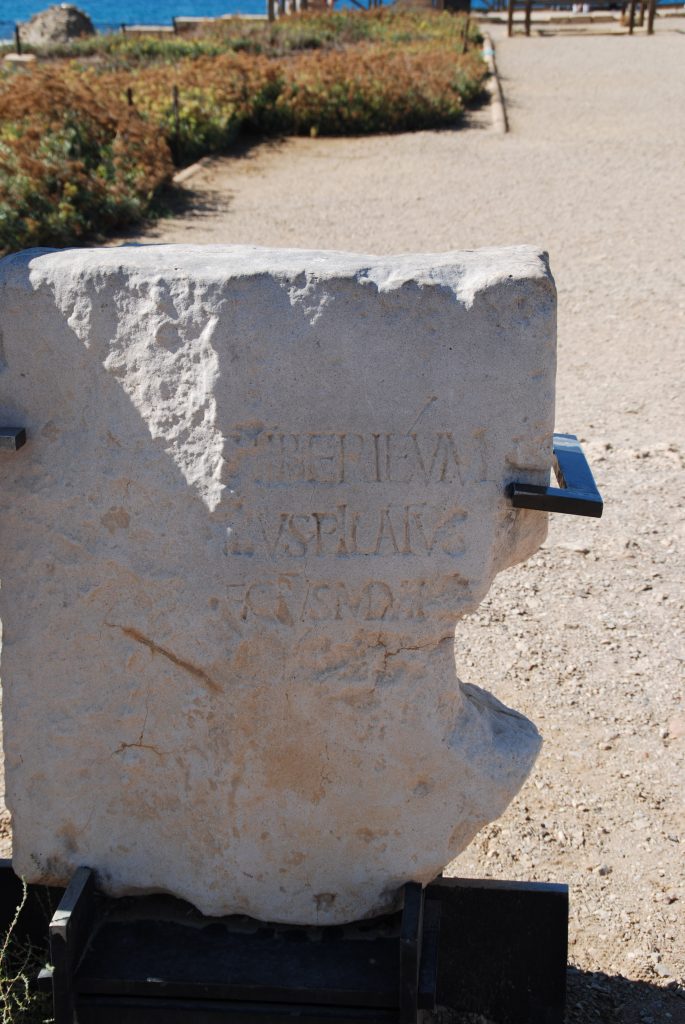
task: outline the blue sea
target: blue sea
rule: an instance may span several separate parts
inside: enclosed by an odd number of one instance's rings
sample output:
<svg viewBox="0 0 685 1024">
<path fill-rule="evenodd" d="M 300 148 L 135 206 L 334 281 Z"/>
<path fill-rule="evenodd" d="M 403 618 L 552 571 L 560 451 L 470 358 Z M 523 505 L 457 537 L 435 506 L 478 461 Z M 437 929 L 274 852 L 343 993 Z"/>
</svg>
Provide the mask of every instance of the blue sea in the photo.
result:
<svg viewBox="0 0 685 1024">
<path fill-rule="evenodd" d="M 267 0 L 69 0 L 88 13 L 98 31 L 118 30 L 122 24 L 171 24 L 173 16 L 214 16 L 226 14 L 266 14 Z M 35 13 L 51 5 L 51 0 L 0 0 L 0 41 L 13 38 L 15 23 L 25 21 Z M 353 6 L 350 0 L 337 0 L 337 7 Z"/>
<path fill-rule="evenodd" d="M 253 14 L 265 14 L 267 0 L 71 0 L 90 16 L 96 28 L 101 31 L 119 29 L 121 24 L 171 24 L 173 16 L 214 16 L 228 13 Z M 15 23 L 27 20 L 34 14 L 50 5 L 52 0 L 0 0 L 0 40 L 13 37 Z"/>
<path fill-rule="evenodd" d="M 267 0 L 69 0 L 86 11 L 99 31 L 118 30 L 122 24 L 163 24 L 170 25 L 174 16 L 214 16 L 226 14 L 266 14 Z M 15 23 L 25 21 L 35 13 L 51 5 L 51 0 L 0 0 L 0 40 L 13 38 Z M 350 0 L 337 0 L 336 7 L 353 6 Z M 477 1 L 474 6 L 482 6 Z"/>
</svg>

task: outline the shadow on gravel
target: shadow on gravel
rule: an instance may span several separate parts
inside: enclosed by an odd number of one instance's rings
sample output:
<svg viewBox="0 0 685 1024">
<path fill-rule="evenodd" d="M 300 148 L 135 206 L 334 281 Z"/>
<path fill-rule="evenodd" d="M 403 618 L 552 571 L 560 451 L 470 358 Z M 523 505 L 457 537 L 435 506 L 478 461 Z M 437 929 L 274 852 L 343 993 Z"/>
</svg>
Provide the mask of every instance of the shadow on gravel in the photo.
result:
<svg viewBox="0 0 685 1024">
<path fill-rule="evenodd" d="M 211 218 L 229 209 L 232 201 L 232 194 L 201 188 L 193 188 L 191 182 L 184 185 L 176 185 L 170 184 L 161 189 L 155 200 L 155 205 L 149 217 L 120 228 L 108 235 L 84 236 L 74 248 L 103 245 L 146 245 L 155 244 L 155 227 L 168 219 L 178 218 L 190 213 L 200 218 Z"/>
<path fill-rule="evenodd" d="M 462 117 L 457 127 L 464 129 L 489 130 L 492 128 L 492 119 L 491 100 L 489 94 L 484 88 L 469 104 L 465 109 Z"/>
<path fill-rule="evenodd" d="M 178 185 L 170 185 L 161 192 L 157 199 L 155 206 L 155 214 L 157 218 L 179 217 L 190 212 L 197 216 L 212 216 L 229 208 L 231 204 L 231 195 L 208 189 L 193 186 L 192 179 L 188 184 Z"/>
<path fill-rule="evenodd" d="M 230 208 L 233 194 L 221 190 L 196 186 L 194 177 L 184 183 L 175 184 L 170 183 L 161 189 L 156 198 L 148 222 L 154 232 L 154 221 L 181 217 L 189 213 L 201 217 L 211 217 Z M 264 138 L 252 133 L 246 133 L 225 151 L 207 155 L 207 168 L 211 168 L 212 159 L 220 160 L 227 158 L 238 161 L 254 159 L 258 150 L 266 148 L 277 149 L 282 146 L 283 138 Z M 116 232 L 117 237 L 125 244 L 128 238 L 139 236 L 141 228 L 141 222 L 130 226 L 128 230 L 120 230 Z"/>
<path fill-rule="evenodd" d="M 621 976 L 611 976 L 601 972 L 585 972 L 569 967 L 567 977 L 567 1005 L 564 1024 L 663 1024 L 685 1024 L 685 989 L 659 986 L 640 981 L 632 981 Z M 477 1014 L 462 1014 L 439 1007 L 437 1012 L 429 1018 L 433 1024 L 501 1024 Z M 546 1019 L 538 1016 L 535 1021 Z"/>
<path fill-rule="evenodd" d="M 685 1020 L 685 989 L 678 987 L 673 983 L 671 987 L 659 986 L 641 981 L 630 980 L 620 976 L 611 976 L 601 972 L 585 972 L 570 967 L 567 976 L 567 997 L 566 1024 L 653 1024 L 683 1024 Z"/>
</svg>

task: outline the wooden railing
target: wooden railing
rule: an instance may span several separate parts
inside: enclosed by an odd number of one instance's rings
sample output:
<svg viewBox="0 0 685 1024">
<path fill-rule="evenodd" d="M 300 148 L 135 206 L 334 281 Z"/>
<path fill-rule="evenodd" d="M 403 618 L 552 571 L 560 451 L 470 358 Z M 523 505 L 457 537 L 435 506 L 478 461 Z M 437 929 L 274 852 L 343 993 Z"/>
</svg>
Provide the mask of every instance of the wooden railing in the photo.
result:
<svg viewBox="0 0 685 1024">
<path fill-rule="evenodd" d="M 642 28 L 647 12 L 647 34 L 653 34 L 656 9 L 656 0 L 628 0 L 623 9 L 628 11 L 628 28 L 629 34 L 633 34 L 636 22 L 636 14 L 639 5 L 637 25 Z M 558 7 L 558 0 L 508 0 L 508 36 L 513 35 L 514 17 L 514 12 L 516 8 L 524 10 L 524 30 L 526 36 L 530 36 L 533 5 L 537 8 L 544 7 Z M 605 0 L 604 4 L 595 1 L 592 6 L 596 8 L 602 6 L 609 7 L 615 0 Z M 579 22 L 583 19 L 581 14 L 577 21 Z"/>
</svg>

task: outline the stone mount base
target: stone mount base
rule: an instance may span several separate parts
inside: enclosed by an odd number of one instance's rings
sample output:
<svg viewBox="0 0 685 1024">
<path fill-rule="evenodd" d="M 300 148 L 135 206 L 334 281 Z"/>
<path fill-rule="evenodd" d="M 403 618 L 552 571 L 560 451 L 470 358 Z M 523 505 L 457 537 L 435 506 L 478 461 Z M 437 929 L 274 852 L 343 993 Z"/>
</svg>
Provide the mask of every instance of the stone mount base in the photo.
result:
<svg viewBox="0 0 685 1024">
<path fill-rule="evenodd" d="M 93 873 L 79 868 L 66 891 L 31 885 L 18 925 L 17 938 L 45 948 L 49 933 L 51 971 L 43 971 L 38 983 L 53 989 L 55 1024 L 242 1024 L 286 1024 L 294 1017 L 306 1024 L 415 1024 L 437 1008 L 447 1008 L 455 1021 L 461 1013 L 478 1013 L 498 1024 L 564 1024 L 567 946 L 568 888 L 562 885 L 440 878 L 424 889 L 412 882 L 405 887 L 403 911 L 344 927 L 317 928 L 266 924 L 245 918 L 206 918 L 188 904 L 167 896 L 109 898 L 97 893 Z M 21 885 L 7 860 L 0 862 L 0 927 L 5 931 L 21 898 Z"/>
</svg>

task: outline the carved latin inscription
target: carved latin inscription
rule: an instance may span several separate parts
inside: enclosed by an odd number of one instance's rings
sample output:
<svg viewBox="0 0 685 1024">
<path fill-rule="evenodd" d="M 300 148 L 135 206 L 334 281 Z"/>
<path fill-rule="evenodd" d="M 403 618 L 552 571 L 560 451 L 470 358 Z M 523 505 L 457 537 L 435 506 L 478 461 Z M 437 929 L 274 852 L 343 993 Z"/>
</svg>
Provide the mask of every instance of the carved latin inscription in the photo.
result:
<svg viewBox="0 0 685 1024">
<path fill-rule="evenodd" d="M 458 508 L 449 508 L 445 511 L 433 509 L 425 503 L 373 508 L 364 511 L 350 510 L 347 504 L 343 503 L 333 508 L 311 512 L 289 511 L 256 513 L 245 526 L 232 528 L 225 549 L 227 554 L 249 556 L 258 555 L 272 559 L 303 559 L 311 557 L 392 556 L 431 555 L 434 551 L 453 556 L 462 555 L 464 548 L 462 525 L 466 515 Z"/>
<path fill-rule="evenodd" d="M 266 487 L 286 484 L 305 483 L 327 485 L 389 483 L 415 484 L 460 483 L 460 461 L 452 433 L 448 431 L 427 434 L 367 433 L 339 432 L 293 433 L 266 430 L 260 427 L 242 427 L 227 436 L 230 446 L 226 461 L 229 482 L 240 479 L 246 471 L 253 482 Z"/>
<path fill-rule="evenodd" d="M 256 582 L 229 587 L 225 617 L 235 632 L 242 633 L 244 627 L 255 621 L 288 627 L 304 622 L 337 622 L 352 621 L 360 623 L 407 622 L 422 620 L 439 606 L 438 602 L 446 590 L 465 585 L 458 576 L 411 579 L 389 582 L 376 579 L 363 580 L 357 584 L 341 580 L 306 579 L 294 573 L 279 573 Z"/>
<path fill-rule="evenodd" d="M 465 512 L 451 501 L 447 487 L 440 505 L 406 499 L 406 492 L 422 496 L 436 485 L 450 485 L 455 494 L 461 481 L 459 457 L 452 434 L 448 431 L 429 434 L 360 433 L 338 432 L 294 433 L 266 430 L 259 426 L 243 427 L 228 435 L 230 446 L 226 461 L 228 481 L 240 492 L 249 487 L 253 495 L 279 488 L 292 497 L 283 501 L 281 509 L 273 512 L 271 497 L 260 511 L 258 498 L 249 502 L 250 512 L 242 513 L 230 528 L 224 552 L 228 555 L 303 560 L 312 557 L 386 557 L 441 554 L 456 557 L 463 553 Z M 306 507 L 306 496 L 313 495 L 313 488 L 335 488 L 345 499 L 352 495 L 355 503 L 345 500 Z M 374 485 L 399 485 L 405 500 L 378 505 L 372 498 Z M 359 499 L 358 486 L 370 487 L 369 501 Z"/>
</svg>

